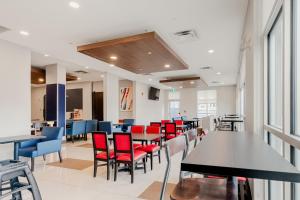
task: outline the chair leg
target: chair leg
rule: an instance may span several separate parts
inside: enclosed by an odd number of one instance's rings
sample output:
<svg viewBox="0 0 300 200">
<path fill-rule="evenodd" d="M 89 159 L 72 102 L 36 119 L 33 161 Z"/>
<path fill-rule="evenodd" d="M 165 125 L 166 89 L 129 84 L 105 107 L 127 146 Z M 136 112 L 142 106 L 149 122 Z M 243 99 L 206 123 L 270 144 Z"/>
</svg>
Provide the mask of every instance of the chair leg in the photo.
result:
<svg viewBox="0 0 300 200">
<path fill-rule="evenodd" d="M 118 164 L 119 163 L 115 162 L 114 176 L 114 181 L 118 180 L 117 179 L 118 165 Z"/>
<path fill-rule="evenodd" d="M 131 182 L 133 185 L 134 181 L 134 173 L 135 163 L 132 163 L 130 167 L 131 173 Z"/>
<path fill-rule="evenodd" d="M 74 143 L 74 136 L 71 136 L 72 143 Z"/>
<path fill-rule="evenodd" d="M 161 163 L 161 151 L 159 149 L 158 153 L 159 163 Z"/>
<path fill-rule="evenodd" d="M 43 158 L 43 160 L 46 161 L 46 155 L 44 153 Z"/>
<path fill-rule="evenodd" d="M 150 160 L 151 158 L 150 162 L 151 166 L 151 172 L 153 169 L 153 153 L 150 154 Z"/>
<path fill-rule="evenodd" d="M 93 176 L 96 177 L 97 173 L 97 160 L 94 160 L 94 172 Z"/>
<path fill-rule="evenodd" d="M 34 162 L 35 164 L 34 159 L 32 156 L 31 161 L 31 170 L 33 173 L 34 169 Z"/>
<path fill-rule="evenodd" d="M 108 160 L 107 165 L 107 180 L 111 179 L 110 178 L 110 163 L 109 165 L 110 162 Z"/>
<path fill-rule="evenodd" d="M 63 160 L 62 158 L 61 151 L 59 151 L 58 154 L 60 162 L 61 164 Z"/>
<path fill-rule="evenodd" d="M 146 173 L 147 172 L 146 167 L 146 158 L 147 157 L 143 158 L 144 169 L 144 173 Z"/>
</svg>

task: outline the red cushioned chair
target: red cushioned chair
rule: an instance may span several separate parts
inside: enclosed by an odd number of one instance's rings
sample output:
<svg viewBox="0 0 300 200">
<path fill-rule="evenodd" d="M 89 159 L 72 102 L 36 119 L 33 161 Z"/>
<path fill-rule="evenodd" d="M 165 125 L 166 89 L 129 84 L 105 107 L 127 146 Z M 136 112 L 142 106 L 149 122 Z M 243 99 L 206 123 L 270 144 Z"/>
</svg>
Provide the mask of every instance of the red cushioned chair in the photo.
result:
<svg viewBox="0 0 300 200">
<path fill-rule="evenodd" d="M 145 126 L 143 125 L 135 125 L 131 126 L 131 133 L 134 134 L 144 134 L 145 130 Z M 137 149 L 142 147 L 144 145 L 142 144 L 138 144 L 134 143 L 133 145 L 134 149 Z"/>
<path fill-rule="evenodd" d="M 164 133 L 161 122 L 150 122 L 150 126 L 152 126 L 159 127 L 162 134 L 163 131 Z M 164 139 L 164 136 L 162 136 L 161 139 Z M 158 143 L 158 141 L 154 141 L 157 143 Z"/>
<path fill-rule="evenodd" d="M 175 125 L 179 127 L 177 127 L 177 132 L 182 133 L 184 132 L 184 128 L 183 127 L 184 123 L 183 120 L 175 120 L 173 121 L 177 124 Z"/>
<path fill-rule="evenodd" d="M 132 137 L 131 133 L 117 133 L 117 132 L 113 134 L 114 142 L 114 148 L 115 162 L 114 181 L 116 181 L 117 180 L 118 164 L 122 163 L 129 166 L 130 167 L 131 179 L 131 183 L 135 182 L 134 181 L 134 169 L 138 161 L 143 160 L 144 169 L 144 173 L 146 173 L 146 156 L 147 156 L 146 152 L 139 150 L 133 148 Z"/>
<path fill-rule="evenodd" d="M 165 123 L 165 140 L 169 140 L 174 138 L 178 135 L 179 135 L 181 134 L 177 132 L 176 123 Z"/>
<path fill-rule="evenodd" d="M 171 123 L 171 120 L 161 120 L 161 126 L 164 127 L 166 123 Z"/>
<path fill-rule="evenodd" d="M 141 150 L 146 152 L 149 157 L 150 155 L 151 167 L 151 171 L 153 168 L 153 157 L 156 152 L 158 153 L 157 155 L 159 159 L 159 163 L 161 163 L 160 151 L 161 147 L 161 137 L 160 137 L 156 139 L 155 142 L 158 141 L 158 144 L 152 144 L 146 145 L 141 148 Z M 160 129 L 160 127 L 151 126 L 147 126 L 146 129 L 146 133 L 149 134 L 161 134 Z"/>
<path fill-rule="evenodd" d="M 106 165 L 107 167 L 107 180 L 111 179 L 110 178 L 110 164 L 113 164 L 114 160 L 114 151 L 110 150 L 109 148 L 107 134 L 108 133 L 100 131 L 98 132 L 92 132 L 92 136 L 94 155 L 94 176 L 95 178 L 97 173 L 97 169 L 99 166 L 103 166 Z M 98 165 L 98 161 L 102 161 L 107 163 Z"/>
</svg>

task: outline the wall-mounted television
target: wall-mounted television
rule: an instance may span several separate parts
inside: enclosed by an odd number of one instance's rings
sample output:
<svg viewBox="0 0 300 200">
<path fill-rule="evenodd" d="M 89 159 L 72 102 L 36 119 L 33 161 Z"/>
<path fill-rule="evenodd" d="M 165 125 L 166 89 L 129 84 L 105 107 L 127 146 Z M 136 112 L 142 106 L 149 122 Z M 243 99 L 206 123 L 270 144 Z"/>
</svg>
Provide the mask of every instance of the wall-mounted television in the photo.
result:
<svg viewBox="0 0 300 200">
<path fill-rule="evenodd" d="M 157 100 L 158 102 L 159 99 L 160 91 L 161 90 L 153 87 L 150 87 L 149 92 L 149 97 L 148 95 L 149 100 Z"/>
</svg>

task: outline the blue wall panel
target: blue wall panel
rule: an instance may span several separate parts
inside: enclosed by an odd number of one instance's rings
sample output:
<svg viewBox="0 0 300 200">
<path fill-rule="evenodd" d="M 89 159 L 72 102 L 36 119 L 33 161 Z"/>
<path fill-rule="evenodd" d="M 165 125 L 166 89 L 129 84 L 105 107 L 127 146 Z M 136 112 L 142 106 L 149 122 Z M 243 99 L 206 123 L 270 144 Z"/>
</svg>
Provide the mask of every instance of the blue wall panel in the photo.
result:
<svg viewBox="0 0 300 200">
<path fill-rule="evenodd" d="M 61 127 L 65 127 L 65 119 L 66 107 L 66 103 L 65 105 L 66 100 L 65 85 L 61 84 L 58 84 L 58 113 L 57 126 Z"/>
<path fill-rule="evenodd" d="M 46 121 L 56 121 L 57 119 L 57 84 L 50 84 L 46 86 Z"/>
</svg>

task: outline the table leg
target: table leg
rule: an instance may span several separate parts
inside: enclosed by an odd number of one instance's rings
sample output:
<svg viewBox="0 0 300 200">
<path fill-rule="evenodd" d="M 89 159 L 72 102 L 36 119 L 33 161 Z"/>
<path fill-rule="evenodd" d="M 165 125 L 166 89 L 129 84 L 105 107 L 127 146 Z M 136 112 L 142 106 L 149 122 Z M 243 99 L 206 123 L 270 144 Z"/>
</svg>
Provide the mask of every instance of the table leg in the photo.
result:
<svg viewBox="0 0 300 200">
<path fill-rule="evenodd" d="M 234 122 L 232 120 L 231 125 L 231 131 L 234 131 Z"/>
<path fill-rule="evenodd" d="M 18 156 L 19 147 L 20 143 L 18 142 L 14 142 L 14 160 L 19 160 L 19 154 Z"/>
</svg>

